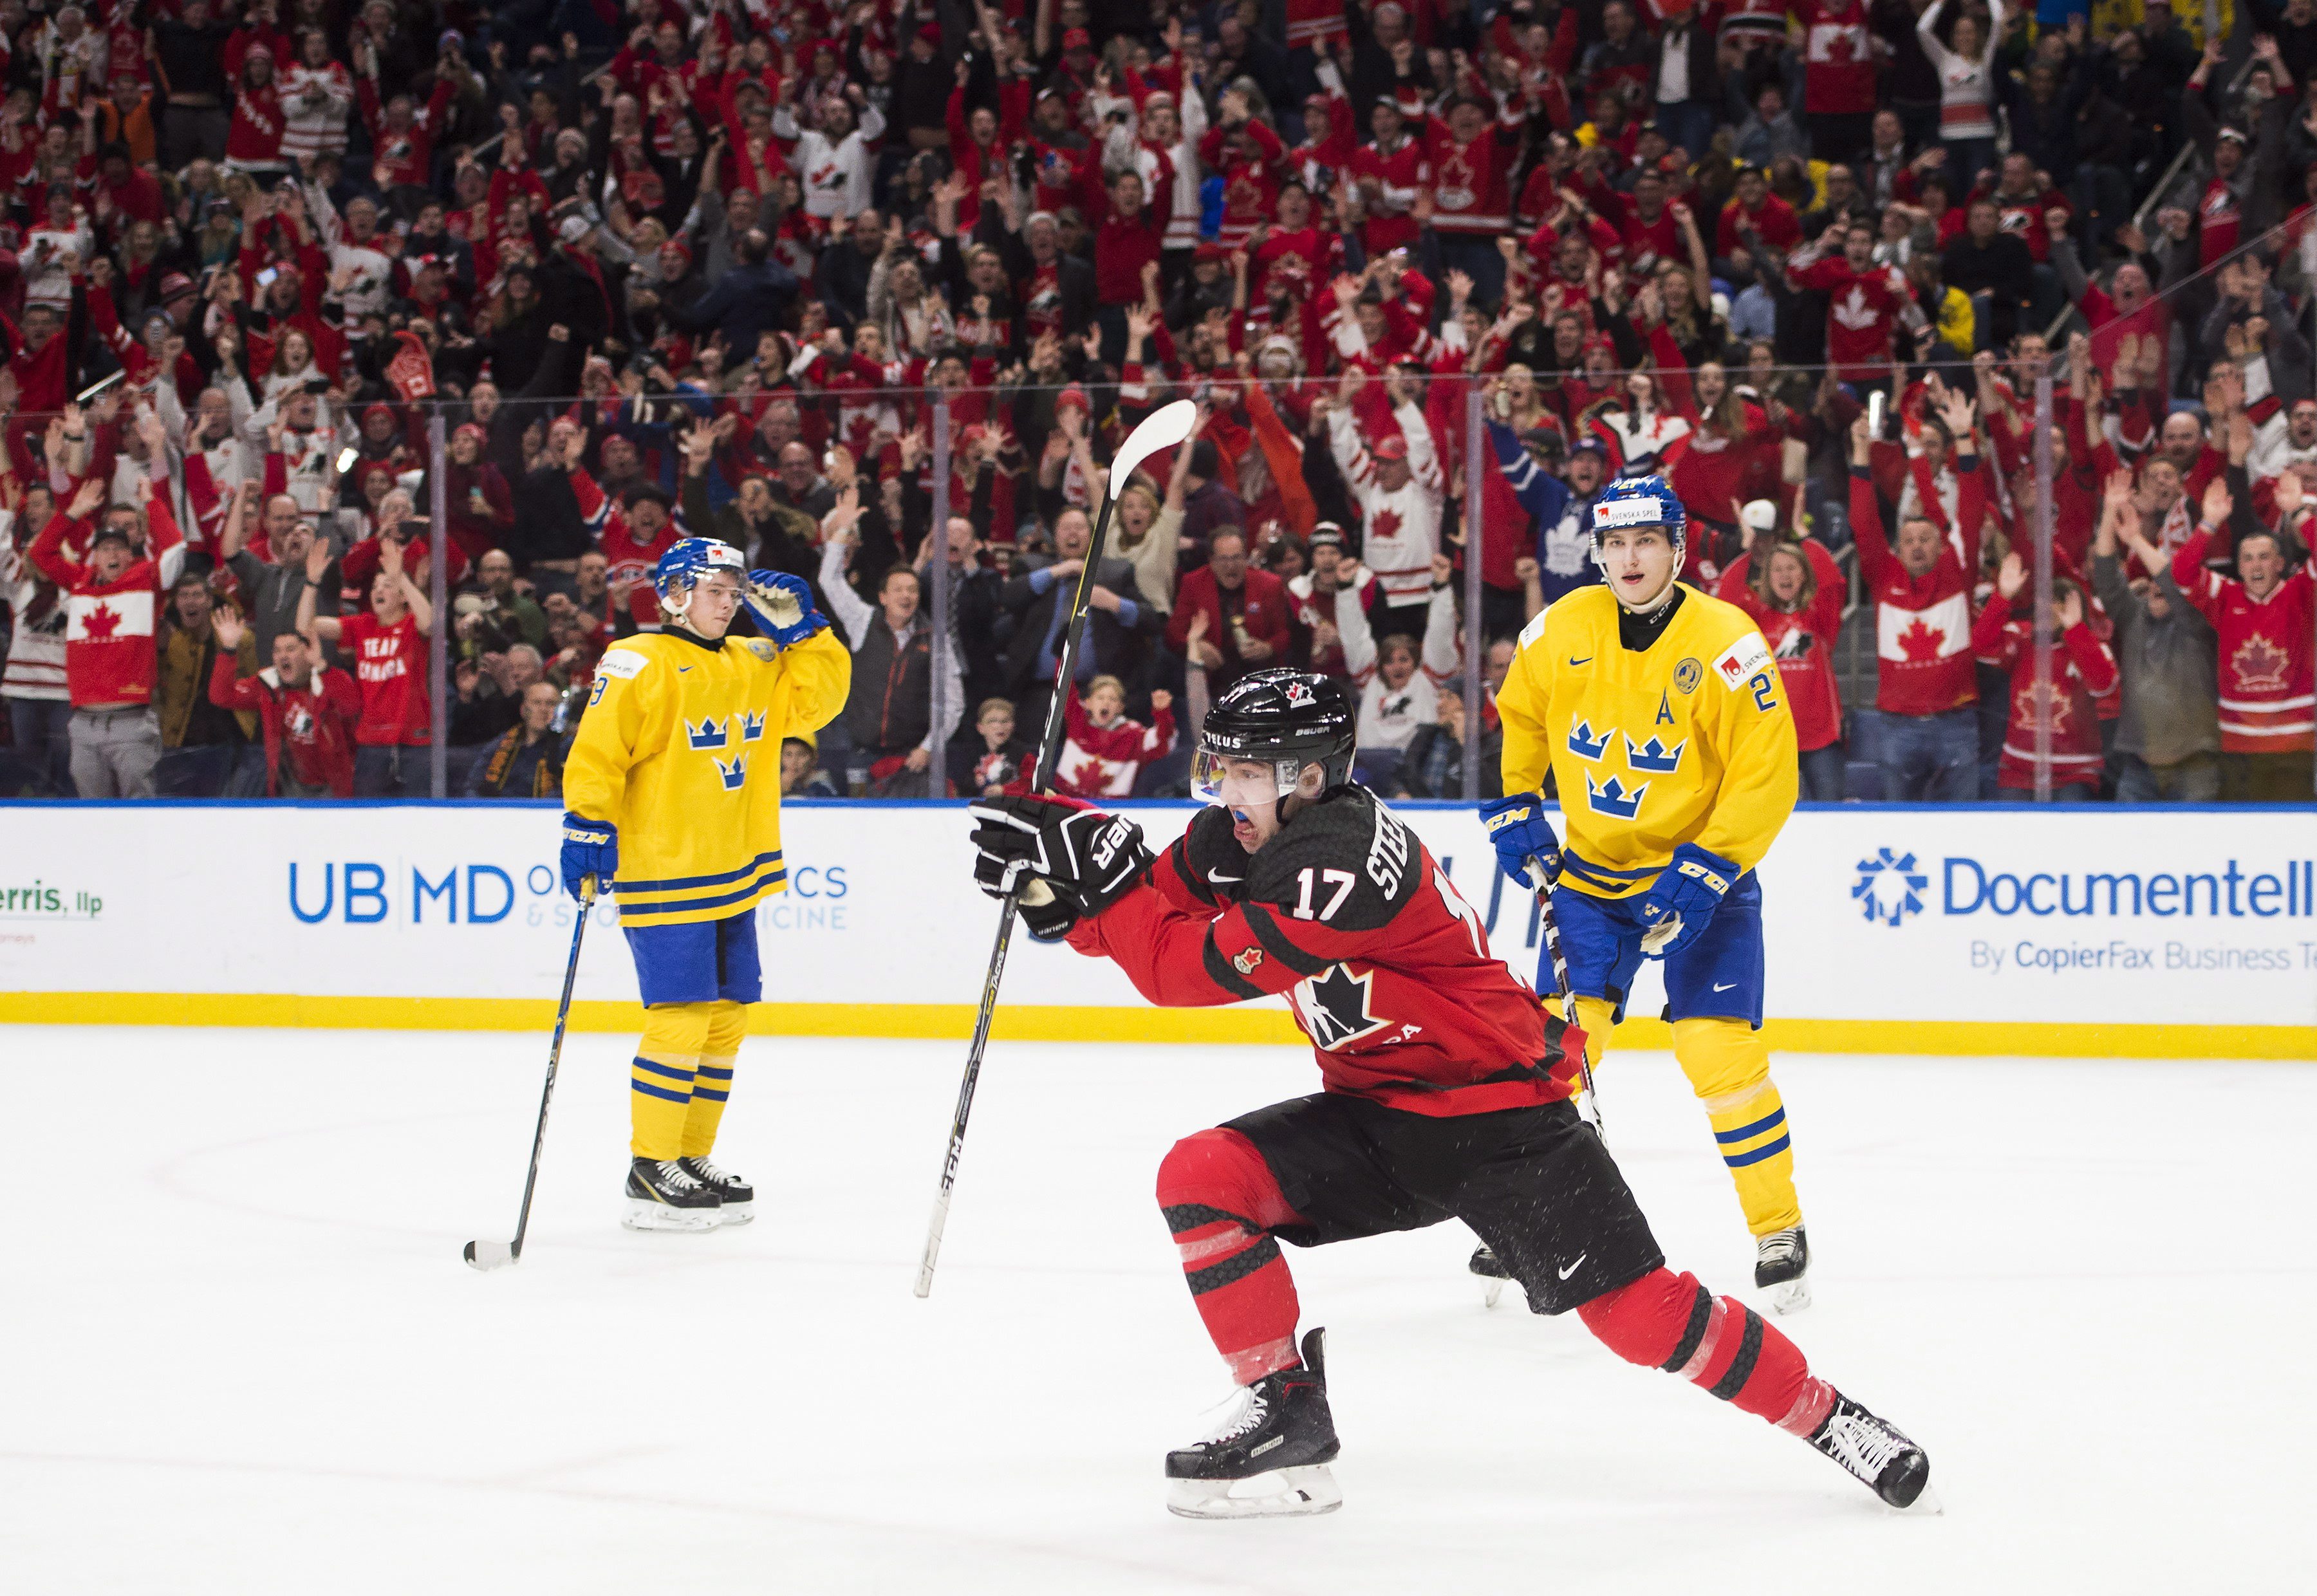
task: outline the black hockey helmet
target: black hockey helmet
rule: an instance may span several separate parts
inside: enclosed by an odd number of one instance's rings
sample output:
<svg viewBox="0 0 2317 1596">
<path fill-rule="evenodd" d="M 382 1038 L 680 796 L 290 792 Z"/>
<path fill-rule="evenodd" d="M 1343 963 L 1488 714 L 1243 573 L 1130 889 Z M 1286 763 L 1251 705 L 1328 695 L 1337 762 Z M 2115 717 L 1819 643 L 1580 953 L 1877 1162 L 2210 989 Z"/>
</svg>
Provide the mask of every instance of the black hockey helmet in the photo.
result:
<svg viewBox="0 0 2317 1596">
<path fill-rule="evenodd" d="M 1208 803 L 1227 803 L 1223 767 L 1226 761 L 1268 761 L 1274 765 L 1275 798 L 1295 792 L 1305 768 L 1315 763 L 1324 768 L 1323 791 L 1349 780 L 1355 749 L 1357 712 L 1355 702 L 1339 681 L 1309 672 L 1276 668 L 1256 672 L 1237 681 L 1213 701 L 1202 725 L 1192 775 L 1193 794 Z"/>
</svg>

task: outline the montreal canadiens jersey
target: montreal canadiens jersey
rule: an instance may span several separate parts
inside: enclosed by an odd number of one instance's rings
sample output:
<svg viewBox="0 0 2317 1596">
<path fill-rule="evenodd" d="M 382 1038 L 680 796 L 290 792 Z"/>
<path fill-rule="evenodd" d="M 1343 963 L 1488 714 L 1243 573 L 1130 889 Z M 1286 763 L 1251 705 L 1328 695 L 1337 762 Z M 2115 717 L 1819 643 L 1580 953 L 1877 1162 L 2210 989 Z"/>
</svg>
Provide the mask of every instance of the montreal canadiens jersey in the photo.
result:
<svg viewBox="0 0 2317 1596">
<path fill-rule="evenodd" d="M 1206 1006 L 1284 994 L 1297 1022 L 1313 1044 L 1326 1090 L 1364 1097 L 1397 1109 L 1436 1116 L 1496 1111 L 1570 1096 L 1582 1034 L 1545 1011 L 1534 992 L 1491 952 L 1481 922 L 1414 833 L 1364 789 L 1340 787 L 1296 816 L 1252 857 L 1234 839 L 1229 810 L 1211 807 L 1150 867 L 1143 882 L 1069 936 L 1079 951 L 1114 958 L 1148 1000 L 1164 1006 Z"/>
<path fill-rule="evenodd" d="M 595 686 L 565 767 L 564 789 L 568 810 L 618 827 L 619 873 L 613 885 L 623 926 L 637 928 L 721 919 L 744 912 L 787 884 L 780 842 L 780 750 L 783 737 L 816 732 L 840 710 L 849 689 L 851 655 L 826 629 L 785 650 L 761 638 L 727 638 L 712 648 L 674 633 L 640 634 L 610 649 L 595 667 Z"/>
<path fill-rule="evenodd" d="M 1597 896 L 1615 898 L 1646 890 L 1678 845 L 1691 843 L 1749 871 L 1766 854 L 1794 807 L 1799 789 L 1795 730 L 1775 658 L 1751 619 L 1735 606 L 1686 588 L 1676 612 L 1647 650 L 1629 651 L 1621 641 L 1618 602 L 1606 586 L 1589 586 L 1570 593 L 1530 621 L 1497 701 L 1504 727 L 1503 781 L 1506 793 L 1542 790 L 1547 768 L 1554 774 L 1565 824 L 1561 882 Z"/>
</svg>

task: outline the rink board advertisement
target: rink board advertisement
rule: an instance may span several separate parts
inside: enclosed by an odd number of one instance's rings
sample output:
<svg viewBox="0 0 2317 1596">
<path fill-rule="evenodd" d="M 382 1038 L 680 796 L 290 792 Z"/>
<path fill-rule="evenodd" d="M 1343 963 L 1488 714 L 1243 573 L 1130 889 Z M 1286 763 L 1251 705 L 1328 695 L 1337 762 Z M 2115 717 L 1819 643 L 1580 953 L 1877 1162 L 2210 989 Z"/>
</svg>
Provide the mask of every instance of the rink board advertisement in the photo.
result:
<svg viewBox="0 0 2317 1596">
<path fill-rule="evenodd" d="M 1770 1025 L 1776 1045 L 1829 1051 L 2317 1057 L 2317 812 L 2297 809 L 1954 809 L 1845 806 L 1797 812 L 1762 868 Z M 539 1026 L 552 1011 L 577 911 L 559 886 L 556 811 L 534 805 L 55 805 L 0 808 L 0 1021 L 483 1028 Z M 830 803 L 791 806 L 783 827 L 791 889 L 757 910 L 766 986 L 758 1028 L 774 1031 L 944 1037 L 969 1031 L 997 913 L 971 886 L 966 818 L 958 806 Z M 1023 1039 L 1288 1041 L 1295 1035 L 1283 1003 L 1153 1013 L 1111 965 L 1015 937 L 997 1034 Z M 1476 817 L 1459 806 L 1400 808 L 1487 925 L 1497 951 L 1534 978 L 1539 928 L 1533 899 L 1498 875 Z M 598 906 L 579 973 L 576 1025 L 632 1029 L 637 988 L 613 909 Z M 1654 1040 L 1662 988 L 1647 969 L 1629 1007 L 1638 1041 Z M 1155 847 L 1177 834 L 1187 806 L 1135 806 Z"/>
</svg>

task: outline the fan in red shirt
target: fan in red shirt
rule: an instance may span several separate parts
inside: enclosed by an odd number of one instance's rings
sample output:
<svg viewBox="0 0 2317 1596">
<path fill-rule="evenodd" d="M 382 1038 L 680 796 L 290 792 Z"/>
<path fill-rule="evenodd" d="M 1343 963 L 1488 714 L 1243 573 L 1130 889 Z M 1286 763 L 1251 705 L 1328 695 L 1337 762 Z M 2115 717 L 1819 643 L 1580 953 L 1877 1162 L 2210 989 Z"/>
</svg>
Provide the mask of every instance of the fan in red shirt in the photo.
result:
<svg viewBox="0 0 2317 1596">
<path fill-rule="evenodd" d="M 148 798 L 154 796 L 153 771 L 161 750 L 158 723 L 149 710 L 157 668 L 156 621 L 160 595 L 174 583 L 183 560 L 183 541 L 164 495 L 147 479 L 147 548 L 141 555 L 134 545 L 133 517 L 125 508 L 93 530 L 86 518 L 104 502 L 105 478 L 94 476 L 82 483 L 69 504 L 48 522 L 25 555 L 30 565 L 67 595 L 66 675 L 73 711 L 71 770 L 82 798 Z M 147 415 L 157 459 L 162 457 L 158 423 Z M 67 553 L 67 540 L 89 548 L 85 562 Z"/>
<path fill-rule="evenodd" d="M 1073 798 L 1130 797 L 1142 769 L 1168 753 L 1175 743 L 1175 725 L 1171 711 L 1172 695 L 1161 690 L 1150 693 L 1153 719 L 1149 726 L 1123 715 L 1124 688 L 1115 676 L 1096 676 L 1083 698 L 1066 697 L 1066 743 L 1055 767 L 1053 792 Z"/>
<path fill-rule="evenodd" d="M 362 707 L 355 732 L 355 793 L 361 797 L 416 796 L 417 762 L 403 751 L 427 746 L 431 739 L 429 664 L 425 642 L 433 621 L 430 602 L 405 571 L 399 544 L 382 543 L 380 571 L 371 583 L 368 611 L 338 617 L 316 615 L 316 591 L 330 556 L 326 540 L 318 539 L 308 558 L 309 584 L 301 595 L 296 617 L 296 629 L 312 638 L 338 643 L 352 658 Z"/>
<path fill-rule="evenodd" d="M 233 109 L 225 154 L 229 164 L 245 170 L 274 171 L 282 167 L 281 144 L 287 124 L 274 80 L 275 59 L 272 48 L 261 41 L 250 44 L 233 85 Z"/>
<path fill-rule="evenodd" d="M 1715 254 L 1725 258 L 1737 258 L 1746 250 L 1745 230 L 1750 229 L 1765 245 L 1789 251 L 1803 241 L 1801 228 L 1793 208 L 1769 192 L 1766 170 L 1749 166 L 1740 172 L 1731 201 L 1722 210 L 1717 225 Z"/>
<path fill-rule="evenodd" d="M 449 71 L 439 71 L 426 106 L 419 109 L 407 93 L 396 93 L 381 104 L 373 60 L 371 71 L 357 75 L 357 98 L 374 147 L 373 176 L 382 188 L 407 186 L 424 188 L 429 186 L 434 147 L 445 126 L 457 87 Z"/>
<path fill-rule="evenodd" d="M 1865 223 L 1856 221 L 1829 227 L 1815 245 L 1795 253 L 1787 263 L 1787 278 L 1795 288 L 1824 291 L 1829 299 L 1826 326 L 1828 358 L 1840 381 L 1879 384 L 1892 378 L 1894 337 L 1901 325 L 1910 332 L 1924 325 L 1924 318 L 1898 268 L 1874 263 L 1874 233 Z"/>
<path fill-rule="evenodd" d="M 1795 721 L 1803 798 L 1817 802 L 1841 802 L 1846 789 L 1840 702 L 1835 655 L 1847 590 L 1846 575 L 1829 550 L 1814 539 L 1784 540 L 1774 535 L 1775 508 L 1767 500 L 1746 505 L 1745 519 L 1756 542 L 1723 573 L 1715 595 L 1743 609 L 1756 622 L 1775 655 Z"/>
<path fill-rule="evenodd" d="M 1241 245 L 1271 217 L 1279 195 L 1285 147 L 1267 125 L 1252 116 L 1248 97 L 1237 89 L 1225 89 L 1220 99 L 1220 121 L 1202 137 L 1198 155 L 1202 166 L 1222 180 L 1222 212 L 1217 239 L 1227 248 Z"/>
<path fill-rule="evenodd" d="M 2025 563 L 2017 552 L 2008 555 L 1999 574 L 1996 593 L 1973 630 L 1973 651 L 1981 662 L 2009 673 L 2009 703 L 1998 785 L 2006 789 L 2032 791 L 2036 785 L 2038 729 L 2048 722 L 2053 794 L 2087 801 L 2097 798 L 2104 759 L 2095 700 L 2116 688 L 2119 673 L 2112 653 L 2089 623 L 2087 597 L 2075 581 L 2055 580 L 2052 622 L 2056 643 L 2046 695 L 2040 702 L 2035 680 L 2035 624 L 2030 610 L 2017 603 L 2031 579 Z"/>
<path fill-rule="evenodd" d="M 2242 233 L 2244 213 L 2239 177 L 2247 157 L 2247 135 L 2233 126 L 2220 129 L 2212 151 L 2213 174 L 2199 199 L 2196 212 L 2200 268 L 2208 271 L 2236 251 Z"/>
<path fill-rule="evenodd" d="M 1875 604 L 1878 668 L 1877 708 L 1887 716 L 1937 716 L 1976 703 L 1975 674 L 1970 651 L 1972 590 L 1977 578 L 1980 531 L 1985 511 L 1985 486 L 1971 441 L 1970 402 L 1950 393 L 1947 412 L 1957 415 L 1955 470 L 1959 478 L 1957 525 L 1942 537 L 1937 522 L 1921 516 L 1902 522 L 1895 549 L 1887 539 L 1870 467 L 1871 441 L 1863 414 L 1853 423 L 1850 515 L 1865 585 Z"/>
<path fill-rule="evenodd" d="M 1868 145 L 1871 120 L 1877 104 L 1876 41 L 1870 28 L 1864 0 L 1789 0 L 1788 9 L 1802 26 L 1804 86 L 1803 110 L 1809 123 L 1813 150 L 1822 160 L 1843 161 Z"/>
<path fill-rule="evenodd" d="M 353 736 L 362 710 L 361 696 L 352 678 L 340 669 L 326 667 L 318 651 L 297 631 L 283 631 L 273 638 L 271 666 L 249 678 L 238 678 L 236 653 L 246 629 L 231 610 L 219 610 L 213 620 L 219 646 L 208 688 L 210 701 L 221 709 L 255 713 L 259 717 L 266 756 L 268 797 L 352 797 L 353 792 Z"/>
<path fill-rule="evenodd" d="M 2288 575 L 2284 537 L 2264 528 L 2239 539 L 2234 578 L 2205 566 L 2213 533 L 2204 526 L 2173 557 L 2172 575 L 2184 595 L 2216 631 L 2223 797 L 2238 801 L 2307 801 L 2312 795 L 2312 751 L 2317 745 L 2317 648 L 2313 648 L 2313 625 L 2317 625 L 2317 582 L 2306 559 Z M 2297 472 L 2286 470 L 2276 479 L 2277 504 L 2286 522 L 2294 524 L 2305 549 L 2317 528 Z M 2222 488 L 2217 516 L 2207 511 L 2207 522 L 2225 522 L 2230 509 Z"/>
<path fill-rule="evenodd" d="M 1370 110 L 1371 140 L 1354 150 L 1346 171 L 1362 203 L 1361 238 L 1372 259 L 1396 248 L 1415 245 L 1421 227 L 1413 212 L 1431 183 L 1432 170 L 1422 145 L 1406 134 L 1404 116 L 1396 102 L 1380 99 Z"/>
</svg>

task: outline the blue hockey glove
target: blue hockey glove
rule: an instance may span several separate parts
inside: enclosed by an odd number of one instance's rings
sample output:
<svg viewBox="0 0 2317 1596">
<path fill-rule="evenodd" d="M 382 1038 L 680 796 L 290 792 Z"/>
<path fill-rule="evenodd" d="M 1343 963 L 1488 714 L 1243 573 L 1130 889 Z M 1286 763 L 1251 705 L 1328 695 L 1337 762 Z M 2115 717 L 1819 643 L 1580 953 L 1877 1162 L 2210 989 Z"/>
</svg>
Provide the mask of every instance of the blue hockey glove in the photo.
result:
<svg viewBox="0 0 2317 1596">
<path fill-rule="evenodd" d="M 1647 958 L 1666 958 L 1696 941 L 1741 872 L 1735 864 L 1690 843 L 1678 846 L 1642 901 L 1641 915 L 1644 929 L 1641 948 Z"/>
<path fill-rule="evenodd" d="M 1528 875 L 1528 861 L 1534 858 L 1541 865 L 1547 883 L 1557 876 L 1560 864 L 1559 842 L 1551 823 L 1545 799 L 1540 794 L 1524 793 L 1483 802 L 1479 810 L 1504 873 L 1525 888 L 1533 886 Z"/>
<path fill-rule="evenodd" d="M 810 584 L 801 576 L 761 568 L 749 573 L 744 601 L 750 611 L 775 644 L 784 648 L 803 641 L 828 626 L 828 620 L 817 610 Z"/>
<path fill-rule="evenodd" d="M 598 894 L 609 891 L 618 866 L 617 828 L 610 822 L 593 821 L 567 811 L 564 817 L 560 860 L 563 885 L 574 898 L 581 898 L 583 878 L 593 876 Z"/>
</svg>

